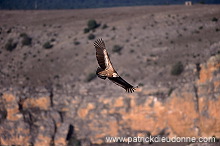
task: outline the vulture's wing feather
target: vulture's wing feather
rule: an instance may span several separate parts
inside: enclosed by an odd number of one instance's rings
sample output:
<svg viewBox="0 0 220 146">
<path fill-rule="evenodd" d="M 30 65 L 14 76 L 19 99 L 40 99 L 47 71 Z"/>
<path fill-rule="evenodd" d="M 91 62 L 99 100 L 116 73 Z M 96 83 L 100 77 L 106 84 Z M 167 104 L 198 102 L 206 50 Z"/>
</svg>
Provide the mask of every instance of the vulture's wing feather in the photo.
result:
<svg viewBox="0 0 220 146">
<path fill-rule="evenodd" d="M 106 49 L 104 42 L 102 39 L 99 39 L 95 41 L 94 44 L 94 45 L 96 49 L 96 57 L 99 65 L 102 69 L 106 69 L 111 63 Z"/>
<path fill-rule="evenodd" d="M 108 77 L 109 81 L 110 80 L 119 86 L 120 86 L 126 90 L 126 91 L 131 93 L 135 91 L 133 90 L 137 90 L 135 89 L 137 88 L 131 85 L 119 76 L 120 77 Z"/>
</svg>

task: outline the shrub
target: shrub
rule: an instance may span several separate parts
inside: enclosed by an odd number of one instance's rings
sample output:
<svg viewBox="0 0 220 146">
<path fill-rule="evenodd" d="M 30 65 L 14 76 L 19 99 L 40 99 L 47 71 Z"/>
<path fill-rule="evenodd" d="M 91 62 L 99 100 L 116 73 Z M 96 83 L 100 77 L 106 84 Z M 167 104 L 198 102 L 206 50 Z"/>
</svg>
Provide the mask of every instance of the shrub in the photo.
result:
<svg viewBox="0 0 220 146">
<path fill-rule="evenodd" d="M 53 38 L 49 41 L 54 42 L 57 40 L 54 38 Z"/>
<path fill-rule="evenodd" d="M 48 49 L 52 48 L 53 46 L 49 41 L 47 42 L 45 42 L 43 46 L 43 48 Z"/>
<path fill-rule="evenodd" d="M 95 35 L 93 34 L 89 34 L 88 37 L 89 40 L 91 40 L 95 39 Z"/>
<path fill-rule="evenodd" d="M 11 33 L 12 29 L 10 28 L 5 32 L 10 33 Z"/>
<path fill-rule="evenodd" d="M 104 29 L 108 28 L 107 24 L 104 24 L 102 27 L 102 29 Z"/>
<path fill-rule="evenodd" d="M 217 22 L 219 20 L 215 17 L 213 17 L 212 20 L 213 22 Z"/>
<path fill-rule="evenodd" d="M 202 30 L 203 28 L 203 26 L 200 26 L 199 29 Z"/>
<path fill-rule="evenodd" d="M 130 51 L 130 53 L 134 53 L 135 52 L 132 48 Z"/>
<path fill-rule="evenodd" d="M 88 21 L 87 25 L 89 30 L 93 30 L 100 26 L 101 25 L 97 23 L 96 20 L 92 19 Z"/>
<path fill-rule="evenodd" d="M 119 53 L 120 55 L 120 53 L 123 48 L 122 46 L 118 45 L 114 45 L 112 51 L 116 53 Z"/>
<path fill-rule="evenodd" d="M 32 44 L 32 38 L 28 37 L 23 37 L 22 44 L 24 47 L 25 45 L 28 46 Z"/>
<path fill-rule="evenodd" d="M 92 72 L 93 73 L 88 74 L 87 79 L 86 77 L 86 82 L 89 82 L 96 78 L 96 74 Z"/>
<path fill-rule="evenodd" d="M 171 73 L 173 75 L 180 75 L 183 71 L 184 67 L 182 63 L 183 62 L 178 61 L 180 62 L 178 62 L 172 66 Z"/>
<path fill-rule="evenodd" d="M 25 33 L 22 33 L 21 32 L 20 37 L 26 37 L 29 36 Z"/>
<path fill-rule="evenodd" d="M 169 42 L 172 44 L 174 44 L 174 41 L 172 40 Z"/>
<path fill-rule="evenodd" d="M 5 48 L 6 50 L 11 52 L 12 51 L 16 48 L 17 44 L 18 43 L 13 42 L 13 39 L 9 39 L 5 46 Z"/>
<path fill-rule="evenodd" d="M 84 33 L 87 33 L 91 30 L 89 28 L 85 28 L 84 31 Z"/>
<path fill-rule="evenodd" d="M 79 45 L 81 43 L 78 41 L 74 41 L 74 45 Z"/>
<path fill-rule="evenodd" d="M 143 83 L 139 83 L 138 86 L 144 86 L 144 84 Z"/>
<path fill-rule="evenodd" d="M 32 38 L 30 37 L 25 33 L 22 33 L 21 32 L 20 37 L 24 38 L 22 40 L 22 45 L 25 46 L 25 45 L 28 46 L 32 44 Z"/>
</svg>

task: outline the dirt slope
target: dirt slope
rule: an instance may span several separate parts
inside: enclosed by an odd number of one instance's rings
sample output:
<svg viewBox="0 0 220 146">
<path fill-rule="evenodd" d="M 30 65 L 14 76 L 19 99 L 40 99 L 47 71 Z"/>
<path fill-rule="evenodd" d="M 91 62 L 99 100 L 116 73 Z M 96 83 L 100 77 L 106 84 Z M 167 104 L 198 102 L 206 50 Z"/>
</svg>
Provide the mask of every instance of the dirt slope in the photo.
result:
<svg viewBox="0 0 220 146">
<path fill-rule="evenodd" d="M 161 133 L 166 136 L 215 136 L 219 138 L 219 119 L 218 115 L 219 107 L 219 69 L 220 35 L 220 5 L 195 5 L 190 7 L 184 6 L 151 6 L 77 10 L 37 11 L 0 11 L 0 82 L 1 96 L 0 101 L 1 105 L 0 112 L 0 131 L 1 135 L 0 144 L 25 144 L 46 145 L 53 144 L 62 145 L 76 143 L 78 138 L 85 145 L 105 143 L 105 136 L 136 136 L 140 134 L 149 134 L 156 135 Z M 109 81 L 96 78 L 92 78 L 98 65 L 95 57 L 94 40 L 88 40 L 89 34 L 94 34 L 96 38 L 104 38 L 112 62 L 115 68 L 122 77 L 134 85 L 139 85 L 139 89 L 134 94 L 128 94 L 122 89 Z M 102 25 L 94 31 L 84 34 L 89 19 L 94 19 Z M 172 66 L 180 61 L 183 65 L 184 69 L 180 75 L 176 76 L 171 74 Z M 31 40 L 30 45 L 24 45 L 23 39 L 28 36 Z M 121 46 L 122 50 L 118 52 L 112 51 L 115 45 Z M 47 49 L 43 47 L 47 41 L 52 47 Z M 107 24 L 107 29 L 102 27 Z M 16 127 L 15 131 L 12 127 Z"/>
</svg>

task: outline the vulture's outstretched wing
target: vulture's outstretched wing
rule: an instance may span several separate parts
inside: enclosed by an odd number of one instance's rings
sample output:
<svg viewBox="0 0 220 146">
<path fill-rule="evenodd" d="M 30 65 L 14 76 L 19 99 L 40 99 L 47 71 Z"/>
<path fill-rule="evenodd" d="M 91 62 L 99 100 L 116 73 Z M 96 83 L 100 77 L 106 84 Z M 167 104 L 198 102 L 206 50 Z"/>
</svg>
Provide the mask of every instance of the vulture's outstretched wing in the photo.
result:
<svg viewBox="0 0 220 146">
<path fill-rule="evenodd" d="M 108 77 L 109 81 L 110 80 L 119 86 L 120 86 L 125 89 L 128 93 L 131 93 L 135 91 L 137 87 L 135 87 L 131 85 L 119 76 L 120 77 Z"/>
<path fill-rule="evenodd" d="M 96 56 L 99 66 L 103 69 L 105 69 L 109 67 L 110 66 L 112 66 L 107 52 L 104 41 L 101 39 L 99 39 L 95 41 L 94 44 L 94 45 L 96 49 Z"/>
<path fill-rule="evenodd" d="M 109 57 L 103 40 L 101 39 L 99 39 L 94 42 L 94 45 L 96 49 L 96 56 L 99 66 L 96 72 L 97 76 L 101 78 L 101 79 L 105 79 L 107 78 L 116 84 L 120 86 L 126 90 L 126 91 L 131 93 L 135 91 L 137 87 L 135 87 L 131 85 L 119 76 L 115 70 L 114 69 L 111 62 Z"/>
</svg>

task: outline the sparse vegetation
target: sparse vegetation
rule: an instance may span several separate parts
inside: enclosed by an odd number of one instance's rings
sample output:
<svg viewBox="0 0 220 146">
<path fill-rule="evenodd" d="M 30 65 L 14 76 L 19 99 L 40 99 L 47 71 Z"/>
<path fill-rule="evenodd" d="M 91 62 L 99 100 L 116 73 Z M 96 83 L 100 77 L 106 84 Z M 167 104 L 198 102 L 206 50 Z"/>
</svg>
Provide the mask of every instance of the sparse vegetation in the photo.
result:
<svg viewBox="0 0 220 146">
<path fill-rule="evenodd" d="M 32 38 L 30 37 L 25 33 L 21 33 L 20 36 L 21 38 L 22 36 L 22 45 L 25 46 L 30 46 L 32 43 Z"/>
<path fill-rule="evenodd" d="M 183 30 L 186 31 L 187 31 L 187 28 L 184 27 Z"/>
<path fill-rule="evenodd" d="M 55 42 L 56 40 L 57 39 L 53 38 L 52 37 L 51 42 Z"/>
<path fill-rule="evenodd" d="M 170 44 L 174 44 L 174 41 L 172 40 L 171 39 Z"/>
<path fill-rule="evenodd" d="M 88 21 L 87 25 L 89 30 L 93 30 L 100 26 L 101 25 L 97 23 L 96 20 L 92 19 Z"/>
<path fill-rule="evenodd" d="M 88 21 L 87 24 L 87 28 L 84 29 L 84 33 L 87 33 L 91 31 L 96 31 L 94 30 L 100 26 L 101 25 L 97 23 L 96 20 L 92 19 Z"/>
<path fill-rule="evenodd" d="M 6 32 L 9 34 L 10 32 L 11 34 L 12 29 L 10 27 Z"/>
<path fill-rule="evenodd" d="M 49 41 L 47 42 L 45 42 L 43 46 L 43 48 L 48 49 L 52 48 L 53 46 Z"/>
<path fill-rule="evenodd" d="M 178 62 L 172 66 L 171 73 L 171 75 L 176 75 L 176 76 L 181 74 L 183 72 L 184 68 L 183 64 L 181 63 L 183 62 L 178 61 L 180 62 Z"/>
<path fill-rule="evenodd" d="M 89 34 L 88 37 L 89 40 L 91 40 L 95 39 L 95 35 L 93 34 Z"/>
<path fill-rule="evenodd" d="M 138 86 L 140 87 L 145 85 L 143 83 L 139 83 Z"/>
<path fill-rule="evenodd" d="M 214 17 L 212 19 L 213 22 L 218 22 L 218 18 Z"/>
<path fill-rule="evenodd" d="M 134 50 L 132 49 L 131 48 L 130 53 L 134 53 Z"/>
<path fill-rule="evenodd" d="M 122 48 L 123 50 L 123 47 L 119 45 L 114 45 L 112 51 L 115 53 L 119 53 L 120 55 Z"/>
<path fill-rule="evenodd" d="M 203 28 L 203 26 L 200 26 L 199 29 L 202 30 Z"/>
<path fill-rule="evenodd" d="M 93 72 L 89 74 L 87 75 L 89 76 L 87 76 L 85 81 L 87 82 L 91 82 L 92 80 L 96 78 L 96 74 Z"/>
<path fill-rule="evenodd" d="M 116 27 L 113 26 L 112 29 L 114 32 L 116 29 Z"/>
<path fill-rule="evenodd" d="M 26 33 L 22 33 L 21 32 L 20 37 L 27 37 L 27 34 Z"/>
<path fill-rule="evenodd" d="M 102 29 L 104 29 L 108 28 L 107 24 L 104 24 L 102 27 Z"/>
<path fill-rule="evenodd" d="M 84 31 L 84 33 L 88 33 L 90 31 L 89 28 L 85 28 Z"/>
<path fill-rule="evenodd" d="M 79 45 L 81 43 L 78 41 L 74 41 L 74 45 Z"/>
<path fill-rule="evenodd" d="M 12 51 L 16 48 L 17 44 L 18 43 L 13 42 L 13 39 L 9 39 L 5 46 L 5 48 L 6 50 L 11 52 Z"/>
</svg>

